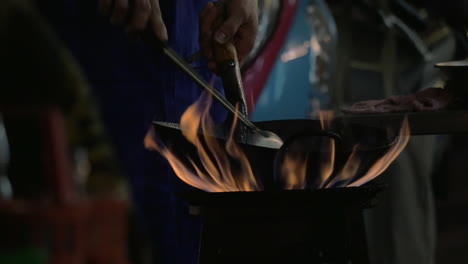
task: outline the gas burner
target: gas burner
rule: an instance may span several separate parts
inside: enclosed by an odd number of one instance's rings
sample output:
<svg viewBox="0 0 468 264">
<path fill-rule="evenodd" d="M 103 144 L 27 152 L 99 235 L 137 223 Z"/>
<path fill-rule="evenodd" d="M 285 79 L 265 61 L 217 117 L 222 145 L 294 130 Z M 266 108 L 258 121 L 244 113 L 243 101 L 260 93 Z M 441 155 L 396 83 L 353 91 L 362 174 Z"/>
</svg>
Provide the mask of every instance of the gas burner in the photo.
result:
<svg viewBox="0 0 468 264">
<path fill-rule="evenodd" d="M 348 264 L 355 263 L 363 264 L 368 263 L 367 247 L 362 210 L 375 206 L 377 196 L 385 187 L 384 185 L 370 184 L 360 187 L 313 190 L 257 192 L 210 193 L 199 191 L 188 192 L 179 194 L 191 204 L 190 210 L 192 214 L 201 217 L 202 223 L 199 264 L 270 263 L 310 263 L 323 264 L 344 263 Z"/>
</svg>

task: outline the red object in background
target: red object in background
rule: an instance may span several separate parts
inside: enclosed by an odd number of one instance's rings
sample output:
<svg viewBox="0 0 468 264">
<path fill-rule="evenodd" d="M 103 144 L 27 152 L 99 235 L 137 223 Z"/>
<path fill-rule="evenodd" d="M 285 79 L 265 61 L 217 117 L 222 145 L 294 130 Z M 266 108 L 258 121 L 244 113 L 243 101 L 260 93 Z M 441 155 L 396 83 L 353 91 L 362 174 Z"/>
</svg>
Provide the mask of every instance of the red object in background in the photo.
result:
<svg viewBox="0 0 468 264">
<path fill-rule="evenodd" d="M 42 248 L 49 252 L 49 264 L 128 264 L 127 245 L 128 221 L 127 223 L 128 206 L 125 202 L 108 199 L 85 201 L 72 204 L 59 206 L 48 203 L 25 201 L 0 201 L 0 221 L 3 231 L 0 240 L 0 249 L 13 250 L 23 247 L 28 248 Z M 7 224 L 9 229 L 4 229 Z"/>
<path fill-rule="evenodd" d="M 78 204 L 57 207 L 53 206 L 49 206 L 45 208 L 38 213 L 40 224 L 38 227 L 44 229 L 40 234 L 47 237 L 50 236 L 50 246 L 49 251 L 51 252 L 49 262 L 51 264 L 63 264 L 67 263 L 72 264 L 82 264 L 86 263 L 86 252 L 85 248 L 86 238 L 89 234 L 86 224 L 89 209 L 87 204 L 81 203 L 76 203 Z"/>
<path fill-rule="evenodd" d="M 66 128 L 66 124 L 63 116 L 60 110 L 52 108 L 42 108 L 44 107 L 33 108 L 10 106 L 0 106 L 0 112 L 10 120 L 14 120 L 18 123 L 26 123 L 25 129 L 30 130 L 20 135 L 27 138 L 30 133 L 37 133 L 41 141 L 41 146 L 37 151 L 39 155 L 33 158 L 38 159 L 42 166 L 36 169 L 42 170 L 37 174 L 45 175 L 45 182 L 47 182 L 47 199 L 51 199 L 58 204 L 66 204 L 74 201 L 76 197 L 72 175 L 73 171 L 71 161 L 70 152 L 67 141 Z M 38 129 L 35 125 L 30 126 L 29 122 L 39 124 Z M 24 175 L 24 177 L 36 177 L 33 175 Z M 28 161 L 20 159 L 20 162 L 27 163 Z M 30 164 L 20 164 L 19 166 L 27 166 Z M 36 196 L 42 191 L 37 190 Z M 24 139 L 16 137 L 17 141 Z M 14 143 L 11 147 L 15 147 Z"/>
<path fill-rule="evenodd" d="M 45 165 L 45 170 L 48 176 L 50 186 L 52 190 L 52 194 L 55 201 L 60 204 L 66 204 L 76 199 L 76 195 L 73 190 L 72 166 L 70 160 L 70 152 L 67 143 L 65 128 L 66 126 L 63 116 L 58 109 L 51 109 L 42 112 L 44 113 L 41 115 L 42 131 L 45 147 L 43 156 Z"/>
<path fill-rule="evenodd" d="M 88 235 L 86 240 L 87 264 L 127 264 L 128 254 L 127 256 L 128 212 L 128 208 L 127 204 L 115 200 L 105 199 L 103 200 L 95 200 L 91 205 L 88 216 L 87 229 Z"/>
<path fill-rule="evenodd" d="M 255 60 L 255 61 L 246 71 L 243 75 L 244 87 L 245 87 L 248 110 L 252 111 L 265 85 L 277 59 L 285 41 L 297 11 L 299 4 L 299 0 L 282 0 L 281 5 L 280 17 L 279 17 L 277 26 L 269 41 Z"/>
<path fill-rule="evenodd" d="M 27 116 L 41 121 L 41 134 L 45 148 L 42 159 L 48 180 L 47 189 L 51 191 L 44 197 L 49 199 L 23 200 L 0 200 L 0 223 L 3 229 L 7 228 L 0 237 L 0 246 L 7 250 L 24 247 L 43 248 L 48 251 L 49 264 L 127 264 L 127 226 L 128 204 L 124 201 L 108 199 L 94 200 L 88 200 L 78 199 L 74 187 L 72 175 L 72 167 L 65 130 L 66 124 L 61 112 L 56 109 L 22 109 L 1 107 L 2 112 L 12 116 Z"/>
</svg>

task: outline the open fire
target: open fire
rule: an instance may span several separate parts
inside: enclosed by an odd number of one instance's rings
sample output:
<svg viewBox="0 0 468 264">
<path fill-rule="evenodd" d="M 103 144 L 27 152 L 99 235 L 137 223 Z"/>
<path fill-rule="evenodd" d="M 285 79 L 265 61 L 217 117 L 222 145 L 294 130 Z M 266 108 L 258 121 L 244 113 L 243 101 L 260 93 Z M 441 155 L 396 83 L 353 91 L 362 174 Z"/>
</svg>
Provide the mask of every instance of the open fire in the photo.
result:
<svg viewBox="0 0 468 264">
<path fill-rule="evenodd" d="M 149 130 L 144 142 L 146 148 L 157 151 L 166 158 L 177 176 L 186 183 L 196 188 L 209 192 L 262 191 L 263 187 L 259 177 L 254 173 L 251 162 L 240 146 L 236 142 L 234 134 L 238 119 L 234 119 L 232 128 L 225 144 L 211 135 L 215 135 L 215 124 L 210 117 L 209 111 L 212 101 L 211 97 L 203 94 L 198 101 L 188 108 L 181 118 L 180 127 L 183 135 L 196 149 L 199 161 L 194 160 L 187 156 L 188 162 L 178 158 L 173 151 L 157 140 L 154 129 Z M 295 190 L 308 188 L 307 181 L 309 176 L 307 172 L 311 163 L 309 159 L 318 159 L 319 166 L 317 183 L 315 188 L 352 187 L 360 186 L 372 180 L 385 171 L 404 149 L 409 141 L 409 126 L 406 119 L 401 128 L 396 142 L 360 177 L 355 177 L 361 167 L 361 163 L 366 161 L 360 155 L 363 146 L 356 144 L 344 165 L 339 171 L 335 171 L 336 151 L 336 142 L 331 138 L 323 138 L 320 145 L 319 157 L 311 156 L 306 152 L 286 152 L 278 169 L 284 188 L 288 190 Z M 326 111 L 320 115 L 322 130 L 329 128 L 332 115 Z"/>
</svg>

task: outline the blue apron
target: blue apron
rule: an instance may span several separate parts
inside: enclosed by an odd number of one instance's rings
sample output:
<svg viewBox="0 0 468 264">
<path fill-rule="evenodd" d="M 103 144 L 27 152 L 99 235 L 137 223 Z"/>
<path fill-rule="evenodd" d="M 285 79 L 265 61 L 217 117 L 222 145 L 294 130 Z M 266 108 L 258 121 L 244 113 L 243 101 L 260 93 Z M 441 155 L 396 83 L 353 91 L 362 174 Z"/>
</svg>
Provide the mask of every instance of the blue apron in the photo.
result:
<svg viewBox="0 0 468 264">
<path fill-rule="evenodd" d="M 145 43 L 130 40 L 123 30 L 110 25 L 109 21 L 98 14 L 96 1 L 68 0 L 64 1 L 50 0 L 48 4 L 42 4 L 43 10 L 64 42 L 65 41 L 82 68 L 94 92 L 110 137 L 115 144 L 118 156 L 127 174 L 134 204 L 154 247 L 155 263 L 185 264 L 196 263 L 198 246 L 199 227 L 196 219 L 189 216 L 186 203 L 175 195 L 175 189 L 188 188 L 172 172 L 163 158 L 155 153 L 146 151 L 143 146 L 143 139 L 153 119 L 178 123 L 184 110 L 199 97 L 202 90 L 163 57 Z M 199 50 L 198 39 L 198 15 L 208 0 L 161 0 L 160 4 L 169 34 L 169 44 L 182 56 L 187 57 Z M 225 112 L 217 105 L 212 110 L 213 118 L 218 121 L 224 120 Z M 208 81 L 212 75 L 206 68 L 199 71 Z M 221 87 L 218 79 L 216 86 L 219 91 Z"/>
</svg>

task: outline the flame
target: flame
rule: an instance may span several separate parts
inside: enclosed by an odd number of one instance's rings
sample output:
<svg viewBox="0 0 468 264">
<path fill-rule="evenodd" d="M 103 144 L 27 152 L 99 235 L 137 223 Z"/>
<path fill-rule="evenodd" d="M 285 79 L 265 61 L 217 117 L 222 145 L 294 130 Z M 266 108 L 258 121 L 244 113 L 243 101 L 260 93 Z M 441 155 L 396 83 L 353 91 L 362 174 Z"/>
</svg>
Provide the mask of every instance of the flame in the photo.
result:
<svg viewBox="0 0 468 264">
<path fill-rule="evenodd" d="M 210 192 L 260 191 L 263 187 L 254 174 L 250 161 L 235 140 L 235 135 L 238 119 L 234 118 L 232 127 L 225 145 L 221 144 L 214 136 L 209 136 L 215 134 L 215 124 L 211 118 L 209 112 L 212 101 L 211 97 L 205 94 L 185 111 L 181 119 L 180 125 L 183 136 L 195 147 L 198 155 L 197 163 L 188 157 L 188 162 L 181 161 L 176 154 L 157 140 L 154 129 L 150 129 L 145 138 L 145 147 L 157 151 L 166 158 L 177 176 L 186 183 L 196 188 Z M 306 150 L 302 152 L 298 151 L 287 152 L 279 169 L 284 189 L 290 190 L 297 189 L 304 189 L 311 185 L 308 182 L 310 161 L 316 159 L 319 167 L 316 171 L 319 175 L 314 178 L 313 186 L 317 188 L 352 187 L 361 185 L 372 180 L 384 172 L 403 150 L 409 142 L 410 135 L 408 120 L 404 120 L 398 139 L 390 148 L 385 155 L 370 167 L 363 177 L 358 177 L 363 160 L 360 155 L 361 145 L 355 145 L 351 154 L 339 172 L 335 171 L 337 145 L 333 137 L 317 137 L 320 145 L 317 149 L 318 157 L 312 157 Z M 334 113 L 330 111 L 320 111 L 319 115 L 321 128 L 324 132 L 330 130 Z"/>
<path fill-rule="evenodd" d="M 320 166 L 320 176 L 321 182 L 320 187 L 323 187 L 323 183 L 325 183 L 332 175 L 334 170 L 335 162 L 335 141 L 330 138 L 325 138 L 323 142 L 325 144 L 322 146 L 322 154 Z M 323 111 L 323 110 L 319 112 L 319 118 L 321 126 L 322 131 L 326 131 L 326 130 L 330 129 L 332 120 L 334 115 L 334 111 Z"/>
<path fill-rule="evenodd" d="M 351 182 L 355 176 L 359 173 L 359 169 L 363 161 L 358 154 L 361 146 L 359 145 L 355 145 L 352 152 L 347 161 L 339 173 L 330 183 L 326 185 L 326 188 L 331 188 L 339 184 L 349 187 L 355 187 L 360 186 L 374 179 L 383 173 L 387 169 L 406 147 L 410 139 L 410 131 L 408 119 L 405 118 L 399 132 L 399 135 L 396 141 L 390 148 L 385 155 L 381 157 L 378 161 L 374 163 L 366 173 L 366 174 L 353 182 Z"/>
<path fill-rule="evenodd" d="M 322 146 L 322 154 L 320 166 L 320 178 L 321 182 L 320 187 L 323 187 L 323 185 L 332 175 L 334 171 L 335 161 L 335 141 L 331 138 L 326 138 L 323 140 L 324 146 Z"/>
<path fill-rule="evenodd" d="M 153 130 L 150 131 L 145 138 L 145 146 L 149 149 L 155 150 L 159 152 L 168 160 L 176 175 L 184 182 L 196 188 L 210 192 L 256 191 L 261 189 L 261 186 L 255 177 L 249 161 L 247 157 L 235 142 L 234 134 L 237 123 L 237 118 L 234 122 L 227 142 L 224 149 L 216 138 L 212 136 L 215 130 L 214 123 L 210 116 L 209 111 L 212 101 L 211 97 L 204 95 L 186 110 L 181 119 L 181 126 L 182 133 L 187 140 L 196 147 L 200 161 L 202 166 L 197 165 L 193 160 L 189 160 L 194 170 L 187 168 L 171 151 L 157 143 Z M 200 128 L 203 133 L 201 137 L 199 133 Z"/>
<path fill-rule="evenodd" d="M 163 156 L 166 158 L 177 176 L 186 183 L 196 188 L 207 191 L 222 191 L 215 188 L 217 187 L 209 183 L 205 182 L 201 179 L 195 176 L 170 150 L 159 144 L 157 142 L 153 128 L 151 128 L 145 137 L 144 142 L 147 149 L 155 150 L 159 152 Z M 179 175 L 185 175 L 184 177 L 180 177 Z"/>
<path fill-rule="evenodd" d="M 321 140 L 320 158 L 319 182 L 317 186 L 321 188 L 346 187 L 353 187 L 360 186 L 374 179 L 384 172 L 399 155 L 404 149 L 408 143 L 410 138 L 409 120 L 405 119 L 400 129 L 398 138 L 383 157 L 373 164 L 363 177 L 355 178 L 358 173 L 363 161 L 360 155 L 361 146 L 356 144 L 344 165 L 338 173 L 335 172 L 336 144 L 334 139 L 325 137 Z M 283 180 L 285 189 L 305 189 L 307 186 L 307 155 L 301 155 L 294 152 L 286 154 L 281 169 L 281 176 Z M 334 113 L 331 111 L 320 111 L 319 116 L 322 130 L 326 131 L 331 127 L 331 123 Z M 389 128 L 388 133 L 392 134 Z"/>
<path fill-rule="evenodd" d="M 332 111 L 327 111 L 321 110 L 319 113 L 319 118 L 322 130 L 327 130 L 331 127 L 331 123 L 334 116 L 334 112 Z"/>
<path fill-rule="evenodd" d="M 384 172 L 400 154 L 405 148 L 409 142 L 410 138 L 410 130 L 409 123 L 406 117 L 400 129 L 399 136 L 397 140 L 386 154 L 382 157 L 375 163 L 373 165 L 364 176 L 349 185 L 351 187 L 360 186 L 374 179 Z"/>
<path fill-rule="evenodd" d="M 284 188 L 289 190 L 294 189 L 305 189 L 307 186 L 307 170 L 309 155 L 307 155 L 307 150 L 303 153 L 297 152 L 289 152 L 285 154 L 281 168 L 281 177 L 284 184 Z M 320 161 L 320 169 L 319 174 L 320 174 L 318 186 L 322 187 L 325 182 L 332 176 L 335 162 L 335 142 L 332 138 L 324 137 L 320 141 L 320 150 L 321 156 L 319 157 Z M 326 130 L 331 127 L 331 121 L 334 115 L 333 111 L 320 111 L 319 114 L 320 125 L 322 130 Z"/>
<path fill-rule="evenodd" d="M 284 158 L 283 163 L 281 167 L 281 177 L 283 178 L 285 189 L 290 190 L 300 189 L 304 189 L 306 186 L 307 164 L 308 156 L 304 155 L 288 153 Z"/>
<path fill-rule="evenodd" d="M 359 156 L 357 151 L 358 151 L 360 146 L 359 145 L 355 145 L 352 152 L 350 156 L 343 167 L 338 175 L 330 182 L 326 185 L 326 188 L 330 188 L 336 185 L 337 183 L 342 182 L 346 182 L 348 183 L 358 172 L 361 163 L 361 159 Z"/>
</svg>

